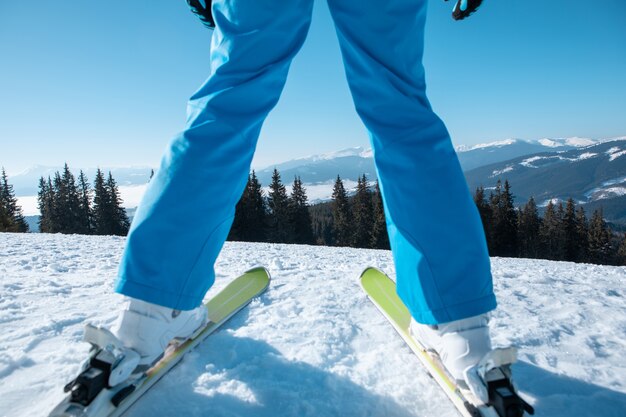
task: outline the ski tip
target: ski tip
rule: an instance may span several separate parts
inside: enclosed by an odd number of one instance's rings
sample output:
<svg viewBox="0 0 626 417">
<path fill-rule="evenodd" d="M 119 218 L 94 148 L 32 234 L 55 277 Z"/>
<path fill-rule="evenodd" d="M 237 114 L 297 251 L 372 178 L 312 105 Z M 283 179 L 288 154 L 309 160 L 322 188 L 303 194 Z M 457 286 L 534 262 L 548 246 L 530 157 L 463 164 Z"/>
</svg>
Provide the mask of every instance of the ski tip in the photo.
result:
<svg viewBox="0 0 626 417">
<path fill-rule="evenodd" d="M 264 286 L 261 291 L 262 293 L 269 287 L 271 280 L 271 275 L 269 271 L 266 267 L 262 266 L 257 266 L 246 271 L 243 275 L 253 275 L 257 276 L 261 280 L 266 281 Z"/>
<path fill-rule="evenodd" d="M 262 266 L 257 266 L 246 271 L 244 274 L 255 274 L 261 272 L 265 275 L 267 276 L 268 280 L 271 280 L 271 275 L 269 271 L 266 267 Z"/>
<path fill-rule="evenodd" d="M 367 266 L 361 273 L 359 276 L 360 279 L 363 279 L 363 277 L 372 273 L 386 275 L 382 270 L 376 267 L 372 266 Z"/>
</svg>

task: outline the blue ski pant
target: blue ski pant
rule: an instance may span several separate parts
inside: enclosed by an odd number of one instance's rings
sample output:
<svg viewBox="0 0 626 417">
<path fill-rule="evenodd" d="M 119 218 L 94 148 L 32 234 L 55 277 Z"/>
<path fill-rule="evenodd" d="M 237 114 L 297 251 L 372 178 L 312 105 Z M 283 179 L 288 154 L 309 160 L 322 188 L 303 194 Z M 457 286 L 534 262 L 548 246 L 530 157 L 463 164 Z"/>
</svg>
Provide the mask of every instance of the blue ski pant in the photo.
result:
<svg viewBox="0 0 626 417">
<path fill-rule="evenodd" d="M 442 323 L 484 313 L 495 308 L 489 257 L 480 218 L 469 191 L 446 128 L 432 110 L 425 93 L 425 78 L 422 63 L 426 0 L 328 0 L 340 45 L 348 81 L 357 112 L 369 132 L 382 194 L 396 270 L 398 294 L 417 321 L 428 324 Z M 134 217 L 121 263 L 116 291 L 125 295 L 177 309 L 191 309 L 197 307 L 214 281 L 214 263 L 227 237 L 234 215 L 235 207 L 245 187 L 254 151 L 263 121 L 279 99 L 292 60 L 305 40 L 312 15 L 313 0 L 214 0 L 212 9 L 216 24 L 211 43 L 210 76 L 189 101 L 186 129 L 171 141 Z"/>
</svg>

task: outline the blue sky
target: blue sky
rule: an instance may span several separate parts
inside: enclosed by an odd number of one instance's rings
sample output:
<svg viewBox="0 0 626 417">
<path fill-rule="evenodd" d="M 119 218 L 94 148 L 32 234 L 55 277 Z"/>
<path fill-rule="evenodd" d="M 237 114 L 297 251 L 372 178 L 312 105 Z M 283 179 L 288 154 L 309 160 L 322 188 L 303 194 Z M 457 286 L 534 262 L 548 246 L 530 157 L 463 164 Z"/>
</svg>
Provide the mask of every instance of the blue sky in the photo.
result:
<svg viewBox="0 0 626 417">
<path fill-rule="evenodd" d="M 167 141 L 184 126 L 186 100 L 208 75 L 209 33 L 189 12 L 184 0 L 159 2 L 145 0 L 93 2 L 73 0 L 57 1 L 0 2 L 0 162 L 12 175 L 34 164 L 61 165 L 65 162 L 78 169 L 96 166 L 157 165 Z M 626 1 L 608 0 L 593 3 L 579 0 L 486 0 L 482 8 L 466 22 L 455 22 L 450 18 L 451 2 L 429 0 L 425 61 L 429 95 L 435 111 L 445 120 L 456 146 L 515 137 L 525 139 L 574 136 L 599 138 L 626 136 Z M 368 146 L 367 134 L 356 115 L 346 84 L 336 37 L 325 1 L 315 0 L 314 18 L 307 42 L 293 64 L 281 101 L 268 118 L 261 135 L 254 167 L 262 167 L 289 159 L 354 146 Z"/>
</svg>

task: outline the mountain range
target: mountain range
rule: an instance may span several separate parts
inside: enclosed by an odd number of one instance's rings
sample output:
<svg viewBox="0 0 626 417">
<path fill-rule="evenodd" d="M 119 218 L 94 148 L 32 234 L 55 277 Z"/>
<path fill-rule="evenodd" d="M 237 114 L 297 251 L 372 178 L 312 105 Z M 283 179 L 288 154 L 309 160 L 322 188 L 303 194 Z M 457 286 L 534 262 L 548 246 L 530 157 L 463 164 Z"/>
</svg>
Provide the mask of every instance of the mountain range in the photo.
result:
<svg viewBox="0 0 626 417">
<path fill-rule="evenodd" d="M 370 178 L 376 178 L 372 150 L 361 147 L 354 147 L 335 152 L 291 160 L 255 172 L 261 183 L 266 184 L 270 182 L 274 167 L 278 169 L 283 179 L 290 179 L 298 174 L 306 184 L 317 184 L 335 180 L 336 176 L 354 181 L 364 173 Z M 509 139 L 488 143 L 469 146 L 462 145 L 455 148 L 462 167 L 466 172 L 479 167 L 513 159 L 518 157 L 548 152 L 559 152 L 577 149 L 608 141 L 609 139 L 595 141 L 591 139 L 573 137 L 569 138 L 550 139 L 546 138 L 535 141 L 529 141 L 518 139 Z M 613 140 L 618 140 L 626 138 L 618 138 Z"/>
<path fill-rule="evenodd" d="M 488 190 L 495 187 L 497 180 L 509 180 L 518 205 L 523 205 L 532 195 L 539 205 L 545 206 L 549 200 L 565 200 L 572 197 L 578 204 L 584 204 L 587 211 L 603 207 L 605 216 L 609 221 L 626 224 L 626 137 L 596 140 L 574 137 L 570 138 L 546 138 L 533 141 L 511 139 L 470 146 L 460 146 L 455 149 L 471 190 L 481 186 Z M 313 203 L 329 199 L 332 193 L 332 187 L 338 174 L 343 180 L 347 189 L 354 188 L 358 177 L 364 174 L 373 181 L 377 178 L 371 149 L 355 147 L 329 153 L 320 154 L 288 161 L 255 171 L 264 188 L 270 184 L 274 168 L 279 170 L 283 183 L 289 186 L 295 176 L 300 176 L 307 190 L 309 201 Z M 17 196 L 36 196 L 39 177 L 53 175 L 60 167 L 35 166 L 20 174 L 9 177 Z M 150 175 L 151 167 L 142 166 L 122 168 L 102 168 L 106 173 L 110 170 L 122 190 L 142 190 Z M 95 176 L 95 169 L 86 169 L 86 173 L 91 182 Z M 133 203 L 126 206 L 134 207 L 139 199 L 133 198 Z"/>
<path fill-rule="evenodd" d="M 582 205 L 588 213 L 602 206 L 606 220 L 622 224 L 626 223 L 626 139 L 599 143 L 574 149 L 551 152 L 541 152 L 479 167 L 465 172 L 468 185 L 472 190 L 480 186 L 490 189 L 499 181 L 509 180 L 518 204 L 523 204 L 532 196 L 540 207 L 545 207 L 549 201 L 564 201 L 571 197 L 577 204 Z"/>
</svg>

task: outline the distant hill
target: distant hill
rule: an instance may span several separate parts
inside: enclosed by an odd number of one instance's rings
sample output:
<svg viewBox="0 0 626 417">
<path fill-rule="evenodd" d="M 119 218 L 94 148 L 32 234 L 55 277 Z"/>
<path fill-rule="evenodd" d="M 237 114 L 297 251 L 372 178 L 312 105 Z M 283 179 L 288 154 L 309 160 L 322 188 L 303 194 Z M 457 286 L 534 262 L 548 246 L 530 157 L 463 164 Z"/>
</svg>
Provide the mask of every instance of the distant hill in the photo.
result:
<svg viewBox="0 0 626 417">
<path fill-rule="evenodd" d="M 536 141 L 528 141 L 517 139 L 510 139 L 489 143 L 470 146 L 460 146 L 456 148 L 457 154 L 462 167 L 464 171 L 468 171 L 483 166 L 541 152 L 569 150 L 591 145 L 597 142 L 590 139 L 580 138 L 565 138 L 563 139 L 543 139 Z"/>
<path fill-rule="evenodd" d="M 301 177 L 305 184 L 319 184 L 334 181 L 338 174 L 343 179 L 355 180 L 364 173 L 371 179 L 375 179 L 376 173 L 371 149 L 360 147 L 354 147 L 335 152 L 296 159 L 281 163 L 256 171 L 258 177 L 262 184 L 269 184 L 274 167 L 278 169 L 284 182 L 288 183 L 297 175 Z M 527 141 L 519 139 L 511 139 L 469 146 L 460 146 L 456 148 L 459 160 L 464 171 L 469 171 L 476 168 L 528 155 L 532 155 L 543 152 L 555 152 L 572 150 L 602 142 L 584 138 L 542 139 L 535 141 Z"/>
<path fill-rule="evenodd" d="M 321 184 L 335 181 L 338 174 L 341 178 L 356 181 L 358 177 L 365 173 L 371 180 L 376 178 L 374 163 L 371 150 L 360 147 L 355 147 L 331 153 L 312 156 L 293 160 L 281 163 L 256 171 L 257 176 L 263 185 L 268 185 L 271 181 L 271 177 L 275 167 L 280 173 L 282 181 L 287 184 L 293 181 L 295 176 L 300 176 L 305 184 Z"/>
<path fill-rule="evenodd" d="M 545 206 L 551 200 L 566 200 L 571 197 L 579 204 L 585 205 L 587 211 L 603 206 L 606 219 L 619 223 L 626 223 L 626 140 L 617 140 L 564 151 L 537 153 L 473 169 L 465 173 L 470 190 L 482 186 L 488 189 L 495 186 L 497 180 L 509 180 L 518 204 L 524 204 L 532 195 L 539 206 Z"/>
<path fill-rule="evenodd" d="M 531 195 L 541 204 L 546 204 L 549 199 L 565 199 L 572 197 L 580 204 L 586 204 L 589 210 L 600 206 L 604 207 L 607 219 L 626 225 L 626 137 L 600 140 L 572 137 L 531 141 L 512 139 L 470 146 L 456 147 L 457 154 L 472 190 L 478 186 L 493 187 L 498 179 L 508 179 L 512 184 L 517 203 L 524 204 Z M 371 149 L 356 147 L 333 152 L 295 159 L 255 170 L 259 180 L 264 187 L 269 186 L 274 168 L 279 170 L 283 183 L 289 187 L 295 176 L 300 176 L 307 190 L 310 202 L 318 202 L 330 199 L 334 182 L 338 174 L 343 179 L 348 190 L 354 187 L 359 176 L 366 174 L 371 181 L 376 181 L 376 172 Z M 102 168 L 106 173 L 110 170 L 123 191 L 128 190 L 124 198 L 128 207 L 135 207 L 144 188 L 134 187 L 147 184 L 151 171 L 151 167 L 128 167 L 124 168 Z M 35 166 L 22 173 L 9 177 L 17 196 L 36 196 L 39 178 L 53 175 L 55 171 L 60 171 L 62 167 Z M 84 170 L 91 182 L 95 176 L 95 168 Z"/>
</svg>

